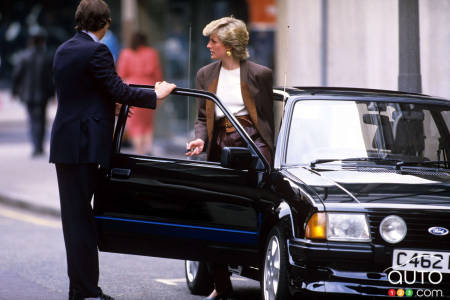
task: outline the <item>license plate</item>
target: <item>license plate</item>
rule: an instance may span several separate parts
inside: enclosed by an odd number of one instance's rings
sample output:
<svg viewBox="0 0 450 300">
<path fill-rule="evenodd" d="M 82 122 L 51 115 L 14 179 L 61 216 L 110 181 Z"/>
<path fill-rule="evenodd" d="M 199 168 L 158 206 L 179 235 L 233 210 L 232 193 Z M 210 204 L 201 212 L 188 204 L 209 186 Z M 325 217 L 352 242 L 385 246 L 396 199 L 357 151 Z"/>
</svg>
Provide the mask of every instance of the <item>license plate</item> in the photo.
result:
<svg viewBox="0 0 450 300">
<path fill-rule="evenodd" d="M 392 268 L 395 270 L 420 271 L 430 272 L 435 271 L 442 273 L 450 273 L 450 252 L 421 251 L 398 249 L 393 250 L 393 257 Z"/>
</svg>

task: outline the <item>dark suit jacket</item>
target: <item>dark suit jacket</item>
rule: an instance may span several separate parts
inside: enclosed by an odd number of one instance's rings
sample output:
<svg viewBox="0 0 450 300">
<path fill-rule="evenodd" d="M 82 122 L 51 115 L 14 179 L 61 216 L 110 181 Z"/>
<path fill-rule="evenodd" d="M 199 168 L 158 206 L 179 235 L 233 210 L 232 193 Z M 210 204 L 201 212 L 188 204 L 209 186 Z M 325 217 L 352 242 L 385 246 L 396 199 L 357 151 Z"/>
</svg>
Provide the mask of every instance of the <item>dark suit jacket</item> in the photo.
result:
<svg viewBox="0 0 450 300">
<path fill-rule="evenodd" d="M 87 33 L 76 33 L 74 37 L 64 43 L 57 49 L 54 59 L 53 70 L 58 103 L 58 107 L 51 134 L 50 151 L 50 162 L 56 163 L 77 164 L 94 163 L 104 165 L 108 165 L 111 155 L 114 120 L 115 102 L 154 109 L 156 105 L 156 95 L 154 91 L 128 87 L 115 72 L 114 60 L 109 50 L 104 44 L 95 42 Z"/>
<path fill-rule="evenodd" d="M 274 152 L 274 131 L 273 108 L 273 93 L 272 88 L 273 82 L 271 69 L 247 60 L 240 62 L 240 71 L 241 91 L 244 103 L 251 119 L 255 125 L 259 134 L 269 147 L 272 153 Z M 211 141 L 214 131 L 215 109 L 215 104 L 211 101 L 200 99 L 199 101 L 198 118 L 195 124 L 195 134 L 196 138 L 200 138 L 207 143 L 207 152 L 209 157 Z M 221 61 L 216 61 L 200 69 L 197 74 L 196 88 L 211 92 L 216 94 L 221 65 Z"/>
<path fill-rule="evenodd" d="M 14 69 L 12 77 L 12 93 L 15 95 L 19 95 L 21 102 L 39 104 L 45 105 L 48 99 L 54 95 L 54 89 L 51 69 L 52 61 L 52 55 L 43 47 L 34 46 L 22 52 L 19 56 L 19 61 Z"/>
</svg>

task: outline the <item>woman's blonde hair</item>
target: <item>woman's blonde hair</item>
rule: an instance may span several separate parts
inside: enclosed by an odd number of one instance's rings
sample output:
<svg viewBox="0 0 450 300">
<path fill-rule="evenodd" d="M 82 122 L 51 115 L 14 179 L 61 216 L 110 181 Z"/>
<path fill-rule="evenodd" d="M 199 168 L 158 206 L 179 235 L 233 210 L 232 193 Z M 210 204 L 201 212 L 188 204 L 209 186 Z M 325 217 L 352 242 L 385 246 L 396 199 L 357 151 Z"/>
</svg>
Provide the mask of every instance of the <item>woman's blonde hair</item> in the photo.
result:
<svg viewBox="0 0 450 300">
<path fill-rule="evenodd" d="M 249 38 L 249 34 L 246 27 L 245 23 L 242 21 L 233 17 L 224 17 L 213 21 L 204 27 L 203 32 L 203 36 L 209 36 L 212 34 L 216 34 L 221 42 L 227 47 L 231 47 L 233 49 L 231 51 L 234 58 L 241 60 L 246 60 L 249 56 L 247 48 Z"/>
</svg>

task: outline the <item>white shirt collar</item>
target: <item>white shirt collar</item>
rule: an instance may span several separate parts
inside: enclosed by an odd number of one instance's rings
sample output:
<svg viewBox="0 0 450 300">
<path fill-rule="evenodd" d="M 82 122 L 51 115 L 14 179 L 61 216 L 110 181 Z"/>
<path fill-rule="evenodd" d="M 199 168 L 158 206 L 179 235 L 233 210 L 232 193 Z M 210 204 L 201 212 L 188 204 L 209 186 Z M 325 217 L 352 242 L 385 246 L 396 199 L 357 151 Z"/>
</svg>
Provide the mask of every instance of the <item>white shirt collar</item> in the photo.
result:
<svg viewBox="0 0 450 300">
<path fill-rule="evenodd" d="M 89 32 L 85 30 L 83 30 L 81 31 L 89 35 L 95 42 L 99 42 L 99 40 L 97 36 L 93 33 L 89 31 Z"/>
</svg>

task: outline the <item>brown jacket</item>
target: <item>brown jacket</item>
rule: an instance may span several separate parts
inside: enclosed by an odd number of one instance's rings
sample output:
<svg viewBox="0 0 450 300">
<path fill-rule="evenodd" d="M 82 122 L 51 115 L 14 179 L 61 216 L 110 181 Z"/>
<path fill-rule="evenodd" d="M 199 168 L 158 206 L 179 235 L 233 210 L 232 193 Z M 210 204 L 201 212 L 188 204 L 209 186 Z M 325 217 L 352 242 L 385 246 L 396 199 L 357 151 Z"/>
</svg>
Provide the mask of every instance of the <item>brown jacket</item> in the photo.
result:
<svg viewBox="0 0 450 300">
<path fill-rule="evenodd" d="M 240 62 L 240 71 L 241 91 L 244 103 L 251 119 L 255 125 L 259 134 L 269 147 L 272 153 L 274 153 L 274 140 L 273 99 L 272 84 L 273 86 L 272 70 L 268 68 L 250 61 L 245 60 Z M 214 131 L 215 109 L 215 105 L 212 101 L 208 101 L 204 99 L 199 99 L 198 118 L 195 124 L 195 136 L 206 142 L 208 157 L 209 155 L 212 136 Z M 196 88 L 214 93 L 216 93 L 221 65 L 221 61 L 216 61 L 201 68 L 197 73 Z"/>
</svg>

